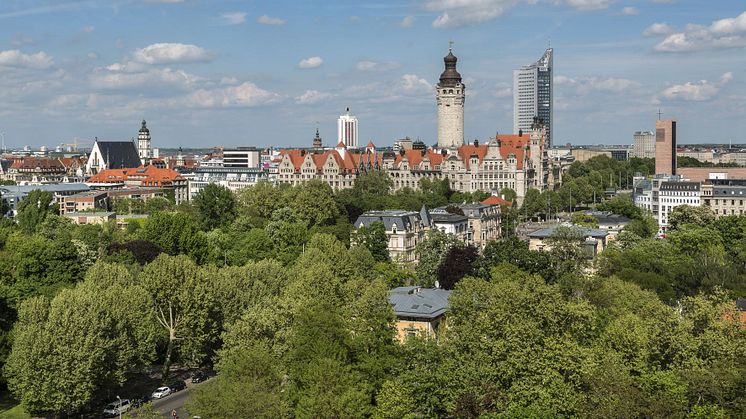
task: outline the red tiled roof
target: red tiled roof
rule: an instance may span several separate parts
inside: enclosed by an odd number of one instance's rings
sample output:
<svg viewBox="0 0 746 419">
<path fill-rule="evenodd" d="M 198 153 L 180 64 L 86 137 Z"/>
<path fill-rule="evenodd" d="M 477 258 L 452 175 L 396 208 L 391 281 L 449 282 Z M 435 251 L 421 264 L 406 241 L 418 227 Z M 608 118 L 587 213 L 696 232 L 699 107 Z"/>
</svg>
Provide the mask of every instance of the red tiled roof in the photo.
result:
<svg viewBox="0 0 746 419">
<path fill-rule="evenodd" d="M 512 202 L 495 195 L 493 195 L 480 202 L 483 204 L 490 205 L 512 206 Z"/>
<path fill-rule="evenodd" d="M 64 170 L 64 167 L 61 161 L 57 159 L 44 158 L 28 156 L 18 160 L 14 160 L 11 166 L 11 169 L 31 170 L 38 168 L 50 170 Z"/>
<path fill-rule="evenodd" d="M 174 170 L 161 168 L 152 165 L 144 166 L 141 165 L 137 168 L 111 169 L 104 170 L 93 176 L 88 179 L 88 183 L 106 183 L 132 181 L 140 181 L 142 186 L 157 186 L 168 185 L 175 181 L 181 181 L 186 180 L 183 176 Z"/>
</svg>

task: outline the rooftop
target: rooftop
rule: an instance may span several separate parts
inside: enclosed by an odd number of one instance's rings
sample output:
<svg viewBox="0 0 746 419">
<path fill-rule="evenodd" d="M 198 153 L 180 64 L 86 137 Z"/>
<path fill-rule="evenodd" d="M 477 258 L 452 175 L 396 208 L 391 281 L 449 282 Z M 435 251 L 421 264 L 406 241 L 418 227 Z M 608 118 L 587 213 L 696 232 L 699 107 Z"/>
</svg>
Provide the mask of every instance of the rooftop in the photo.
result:
<svg viewBox="0 0 746 419">
<path fill-rule="evenodd" d="M 609 233 L 605 230 L 588 228 L 572 225 L 570 227 L 580 232 L 583 237 L 605 238 Z M 550 237 L 554 235 L 555 231 L 561 225 L 556 225 L 551 227 L 537 230 L 528 234 L 529 237 L 534 238 L 546 238 Z M 564 227 L 568 227 L 567 225 Z"/>
<path fill-rule="evenodd" d="M 423 288 L 419 286 L 408 286 L 395 288 L 389 291 L 389 303 L 392 305 L 397 317 L 404 317 L 417 318 L 425 320 L 431 320 L 443 315 L 449 306 L 448 300 L 452 292 L 448 290 L 429 288 Z"/>
</svg>

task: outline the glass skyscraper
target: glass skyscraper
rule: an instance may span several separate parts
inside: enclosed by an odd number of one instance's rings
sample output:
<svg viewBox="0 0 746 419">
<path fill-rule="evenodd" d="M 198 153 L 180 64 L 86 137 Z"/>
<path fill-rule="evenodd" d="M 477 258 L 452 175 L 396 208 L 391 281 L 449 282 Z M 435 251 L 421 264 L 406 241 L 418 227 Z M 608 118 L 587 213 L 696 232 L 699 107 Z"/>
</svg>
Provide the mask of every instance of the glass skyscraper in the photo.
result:
<svg viewBox="0 0 746 419">
<path fill-rule="evenodd" d="M 538 61 L 513 72 L 513 79 L 514 119 L 513 132 L 518 133 L 520 129 L 528 133 L 536 115 L 546 127 L 545 147 L 552 147 L 553 123 L 553 49 L 549 47 Z"/>
</svg>

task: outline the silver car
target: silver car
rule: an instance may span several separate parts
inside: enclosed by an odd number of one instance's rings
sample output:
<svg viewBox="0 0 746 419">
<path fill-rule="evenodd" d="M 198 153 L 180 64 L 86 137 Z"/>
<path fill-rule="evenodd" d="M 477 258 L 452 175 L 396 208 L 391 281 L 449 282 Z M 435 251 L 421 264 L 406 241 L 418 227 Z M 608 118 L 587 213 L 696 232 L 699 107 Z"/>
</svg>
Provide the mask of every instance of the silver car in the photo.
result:
<svg viewBox="0 0 746 419">
<path fill-rule="evenodd" d="M 168 387 L 159 387 L 152 393 L 151 398 L 155 399 L 159 399 L 168 395 L 171 394 L 171 389 Z"/>
<path fill-rule="evenodd" d="M 129 399 L 122 399 L 109 403 L 104 409 L 103 413 L 105 417 L 114 417 L 119 415 L 127 411 L 131 407 L 131 403 Z"/>
</svg>

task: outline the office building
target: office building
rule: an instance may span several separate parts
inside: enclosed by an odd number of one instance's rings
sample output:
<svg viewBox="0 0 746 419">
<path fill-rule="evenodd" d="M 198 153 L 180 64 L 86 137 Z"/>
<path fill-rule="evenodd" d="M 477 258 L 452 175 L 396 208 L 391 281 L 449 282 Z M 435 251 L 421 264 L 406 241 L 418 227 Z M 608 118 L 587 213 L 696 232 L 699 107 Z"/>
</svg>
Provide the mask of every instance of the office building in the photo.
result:
<svg viewBox="0 0 746 419">
<path fill-rule="evenodd" d="M 550 148 L 553 143 L 553 71 L 553 48 L 548 48 L 540 59 L 534 63 L 514 71 L 513 78 L 514 121 L 513 132 L 526 131 L 530 130 L 535 117 L 539 118 L 546 127 L 546 147 Z"/>
<path fill-rule="evenodd" d="M 636 131 L 633 136 L 633 148 L 632 157 L 643 158 L 655 158 L 655 134 L 650 131 Z"/>
<path fill-rule="evenodd" d="M 439 82 L 436 86 L 436 98 L 438 117 L 437 121 L 438 129 L 438 148 L 443 149 L 457 149 L 464 144 L 464 114 L 465 86 L 463 85 L 461 76 L 456 69 L 457 63 L 457 57 L 452 54 L 452 49 L 449 47 L 449 53 L 444 59 L 445 68 L 440 77 Z"/>
<path fill-rule="evenodd" d="M 676 175 L 676 121 L 672 120 L 656 120 L 656 126 L 655 149 L 655 174 Z"/>
<path fill-rule="evenodd" d="M 354 148 L 358 148 L 358 119 L 354 116 L 350 114 L 349 108 L 346 109 L 346 114 L 339 116 L 338 121 L 338 143 L 341 142 L 347 147 Z"/>
<path fill-rule="evenodd" d="M 260 165 L 260 151 L 254 147 L 238 147 L 236 148 L 227 148 L 223 150 L 223 167 L 228 168 L 258 168 Z"/>
</svg>

